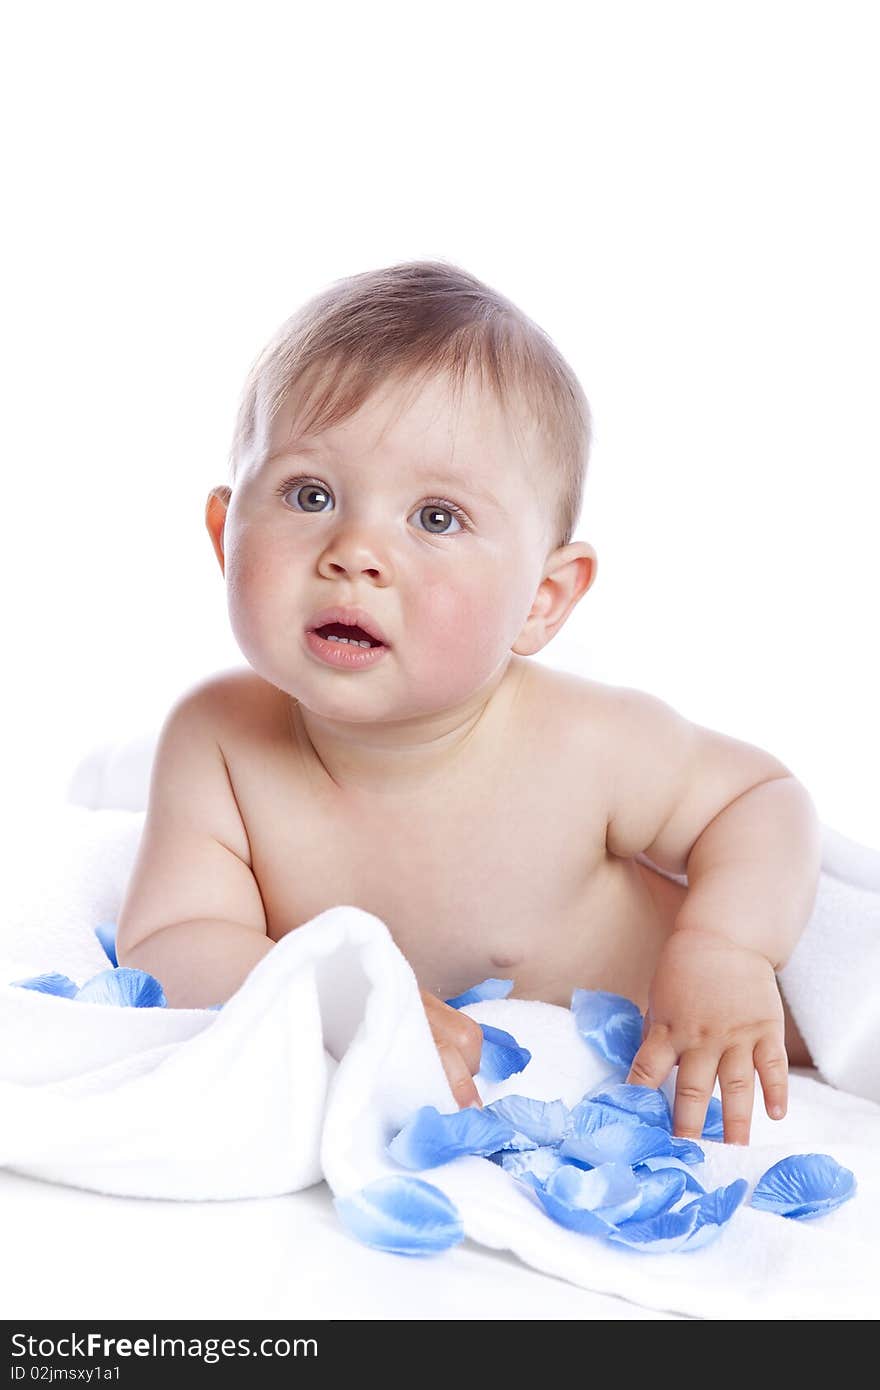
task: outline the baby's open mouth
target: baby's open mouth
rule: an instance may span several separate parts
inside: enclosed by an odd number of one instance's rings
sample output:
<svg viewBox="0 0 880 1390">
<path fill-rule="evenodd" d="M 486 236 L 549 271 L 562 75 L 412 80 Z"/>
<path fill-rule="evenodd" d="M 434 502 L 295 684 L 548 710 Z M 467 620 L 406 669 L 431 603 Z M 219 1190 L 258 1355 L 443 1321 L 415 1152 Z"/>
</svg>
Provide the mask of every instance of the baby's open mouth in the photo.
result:
<svg viewBox="0 0 880 1390">
<path fill-rule="evenodd" d="M 374 647 L 381 646 L 385 644 L 370 637 L 362 628 L 339 623 L 330 623 L 313 630 L 325 639 L 346 644 L 358 645 L 362 647 Z"/>
</svg>

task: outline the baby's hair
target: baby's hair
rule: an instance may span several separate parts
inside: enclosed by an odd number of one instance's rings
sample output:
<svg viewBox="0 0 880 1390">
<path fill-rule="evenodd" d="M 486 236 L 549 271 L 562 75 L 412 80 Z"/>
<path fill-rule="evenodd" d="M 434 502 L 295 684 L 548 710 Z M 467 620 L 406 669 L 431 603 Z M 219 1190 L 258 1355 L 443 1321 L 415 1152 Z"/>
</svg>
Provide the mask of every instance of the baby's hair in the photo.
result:
<svg viewBox="0 0 880 1390">
<path fill-rule="evenodd" d="M 460 392 L 470 372 L 488 382 L 502 408 L 520 401 L 535 424 L 556 484 L 556 507 L 550 517 L 554 546 L 568 544 L 579 519 L 591 439 L 591 417 L 588 401 L 576 375 L 545 332 L 508 299 L 461 268 L 443 261 L 409 261 L 339 279 L 309 300 L 281 326 L 251 366 L 240 401 L 230 458 L 232 483 L 243 459 L 266 449 L 275 415 L 296 386 L 310 407 L 299 423 L 303 433 L 329 428 L 357 410 L 374 389 L 395 378 L 414 378 L 446 372 L 455 391 Z"/>
</svg>

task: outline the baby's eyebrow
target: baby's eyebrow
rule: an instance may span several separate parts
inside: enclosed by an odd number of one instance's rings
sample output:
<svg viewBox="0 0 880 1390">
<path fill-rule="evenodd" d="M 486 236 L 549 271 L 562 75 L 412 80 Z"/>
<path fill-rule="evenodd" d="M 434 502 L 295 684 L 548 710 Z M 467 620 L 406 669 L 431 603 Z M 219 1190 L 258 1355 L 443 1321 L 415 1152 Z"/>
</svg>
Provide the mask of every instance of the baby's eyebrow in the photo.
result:
<svg viewBox="0 0 880 1390">
<path fill-rule="evenodd" d="M 413 470 L 413 476 L 425 483 L 433 481 L 439 486 L 450 485 L 482 498 L 499 510 L 503 510 L 502 504 L 490 490 L 474 479 L 453 471 L 449 471 L 441 466 L 429 466 Z M 276 452 L 263 461 L 266 467 L 284 460 L 290 460 L 301 455 L 325 455 L 327 451 L 319 446 L 299 443 Z"/>
</svg>

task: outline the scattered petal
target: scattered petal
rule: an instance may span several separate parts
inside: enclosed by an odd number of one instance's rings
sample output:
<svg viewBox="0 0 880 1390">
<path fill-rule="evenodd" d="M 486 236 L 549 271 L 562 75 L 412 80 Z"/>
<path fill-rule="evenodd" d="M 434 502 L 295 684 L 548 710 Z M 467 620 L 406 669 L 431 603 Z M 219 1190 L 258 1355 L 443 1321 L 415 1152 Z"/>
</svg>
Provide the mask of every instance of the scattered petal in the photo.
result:
<svg viewBox="0 0 880 1390">
<path fill-rule="evenodd" d="M 633 1213 L 633 1219 L 643 1221 L 654 1217 L 673 1208 L 688 1188 L 688 1175 L 685 1171 L 668 1168 L 659 1169 L 653 1172 L 640 1165 L 633 1172 L 640 1186 L 641 1192 L 639 1205 Z M 698 1191 L 702 1191 L 701 1186 L 697 1184 Z"/>
<path fill-rule="evenodd" d="M 561 1155 L 584 1165 L 594 1167 L 610 1162 L 622 1162 L 632 1166 L 650 1156 L 671 1154 L 671 1136 L 657 1126 L 642 1124 L 634 1117 L 588 1100 L 575 1107 L 571 1115 L 573 1127 L 560 1146 Z"/>
<path fill-rule="evenodd" d="M 518 1137 L 512 1127 L 488 1111 L 488 1107 L 481 1108 L 474 1106 L 446 1114 L 440 1113 L 432 1105 L 420 1108 L 387 1146 L 387 1152 L 405 1168 L 422 1169 L 438 1166 L 466 1154 L 487 1156 L 507 1147 Z"/>
<path fill-rule="evenodd" d="M 688 1139 L 670 1136 L 670 1154 L 691 1165 L 699 1164 L 705 1161 L 705 1155 L 697 1142 Z"/>
<path fill-rule="evenodd" d="M 517 1095 L 509 1095 L 484 1107 L 498 1118 L 512 1126 L 514 1130 L 530 1139 L 539 1146 L 558 1144 L 564 1136 L 569 1116 L 569 1110 L 561 1100 L 545 1102 Z"/>
<path fill-rule="evenodd" d="M 562 1163 L 544 1184 L 546 1192 L 569 1207 L 580 1210 L 587 1209 L 600 1215 L 604 1221 L 613 1224 L 626 1220 L 635 1213 L 641 1202 L 641 1187 L 628 1164 L 608 1163 L 586 1171 L 571 1163 Z"/>
<path fill-rule="evenodd" d="M 645 1170 L 656 1173 L 668 1170 L 679 1171 L 684 1175 L 687 1190 L 702 1193 L 707 1191 L 691 1171 L 691 1167 L 682 1160 L 671 1155 L 661 1155 L 657 1156 L 648 1156 L 638 1164 L 637 1176 L 640 1176 L 641 1170 Z"/>
<path fill-rule="evenodd" d="M 527 1172 L 532 1174 L 543 1184 L 563 1162 L 557 1146 L 543 1146 L 527 1151 L 504 1151 L 489 1156 L 515 1178 L 521 1178 Z"/>
<path fill-rule="evenodd" d="M 503 1030 L 484 1024 L 480 1024 L 483 1036 L 479 1075 L 492 1082 L 498 1082 L 524 1070 L 531 1059 L 531 1053 L 526 1049 L 519 1046 L 511 1035 Z"/>
<path fill-rule="evenodd" d="M 687 1240 L 687 1249 L 697 1248 L 707 1243 L 718 1235 L 722 1226 L 726 1224 L 743 1201 L 748 1189 L 748 1184 L 745 1179 L 739 1179 L 726 1186 L 707 1192 L 681 1208 L 682 1213 L 693 1209 L 697 1210 L 697 1221 Z"/>
<path fill-rule="evenodd" d="M 349 1197 L 334 1197 L 334 1205 L 345 1228 L 360 1241 L 376 1249 L 404 1255 L 417 1256 L 444 1251 L 464 1239 L 464 1227 L 456 1207 L 445 1194 L 432 1185 L 417 1178 L 393 1175 L 374 1181 Z"/>
<path fill-rule="evenodd" d="M 445 1001 L 448 1006 L 458 1008 L 487 1000 L 503 998 L 507 997 L 513 988 L 514 981 L 489 977 L 478 985 L 452 998 Z"/>
<path fill-rule="evenodd" d="M 628 1071 L 642 1041 L 642 1015 L 633 1002 L 621 996 L 604 991 L 590 991 L 576 988 L 572 996 L 571 1009 L 582 1039 L 610 1063 Z"/>
<path fill-rule="evenodd" d="M 68 976 L 55 972 L 47 972 L 25 980 L 11 981 L 13 985 L 27 989 L 74 999 L 78 991 L 78 986 Z"/>
<path fill-rule="evenodd" d="M 672 1127 L 672 1116 L 668 1100 L 661 1090 L 647 1087 L 622 1083 L 603 1087 L 589 1096 L 590 1101 L 608 1106 L 627 1114 L 635 1115 L 643 1123 L 660 1127 L 671 1133 Z"/>
<path fill-rule="evenodd" d="M 713 1096 L 709 1101 L 707 1113 L 701 1136 L 705 1140 L 723 1141 L 723 1122 L 721 1101 Z"/>
<path fill-rule="evenodd" d="M 757 1209 L 773 1212 L 785 1217 L 796 1219 L 807 1219 L 828 1213 L 856 1194 L 855 1175 L 827 1154 L 808 1153 L 787 1157 L 774 1164 L 762 1175 L 753 1191 L 750 1204 Z"/>
<path fill-rule="evenodd" d="M 101 924 L 93 930 L 111 964 L 114 968 L 118 966 L 118 961 L 116 947 L 117 925 L 111 922 Z"/>
<path fill-rule="evenodd" d="M 165 1007 L 167 1002 L 159 981 L 145 971 L 127 967 L 119 967 L 103 971 L 90 979 L 78 990 L 76 998 L 81 1001 L 106 1005 L 137 1007 Z"/>
<path fill-rule="evenodd" d="M 667 1211 L 647 1220 L 626 1222 L 609 1234 L 609 1240 L 649 1253 L 666 1253 L 683 1248 L 696 1225 L 699 1216 L 694 1208 L 686 1211 Z"/>
<path fill-rule="evenodd" d="M 552 1192 L 548 1192 L 544 1186 L 533 1174 L 527 1172 L 522 1175 L 521 1182 L 530 1187 L 548 1215 L 559 1224 L 581 1234 L 606 1236 L 614 1230 L 613 1226 L 591 1210 L 573 1207 L 556 1197 Z"/>
</svg>

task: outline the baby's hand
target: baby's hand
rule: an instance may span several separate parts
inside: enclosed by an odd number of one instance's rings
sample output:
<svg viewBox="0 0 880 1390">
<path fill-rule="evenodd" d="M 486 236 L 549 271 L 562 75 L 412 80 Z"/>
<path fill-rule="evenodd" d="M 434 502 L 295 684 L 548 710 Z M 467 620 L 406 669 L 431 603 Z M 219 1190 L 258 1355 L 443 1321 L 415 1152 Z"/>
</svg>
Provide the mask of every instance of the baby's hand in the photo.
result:
<svg viewBox="0 0 880 1390">
<path fill-rule="evenodd" d="M 448 1005 L 425 990 L 420 990 L 421 996 L 432 1035 L 454 1096 L 460 1109 L 475 1105 L 482 1108 L 482 1102 L 472 1078 L 479 1071 L 483 1037 L 481 1028 L 473 1019 Z"/>
<path fill-rule="evenodd" d="M 659 1088 L 678 1062 L 673 1118 L 675 1135 L 699 1139 L 717 1074 L 720 1085 L 725 1142 L 748 1144 L 754 1099 L 755 1069 L 759 1073 L 766 1111 L 774 1119 L 782 1118 L 787 1108 L 788 1059 L 785 1048 L 783 1007 L 771 962 L 756 951 L 739 946 L 716 932 L 688 927 L 672 933 L 661 952 L 651 986 L 642 1045 L 634 1058 L 627 1082 Z"/>
</svg>

